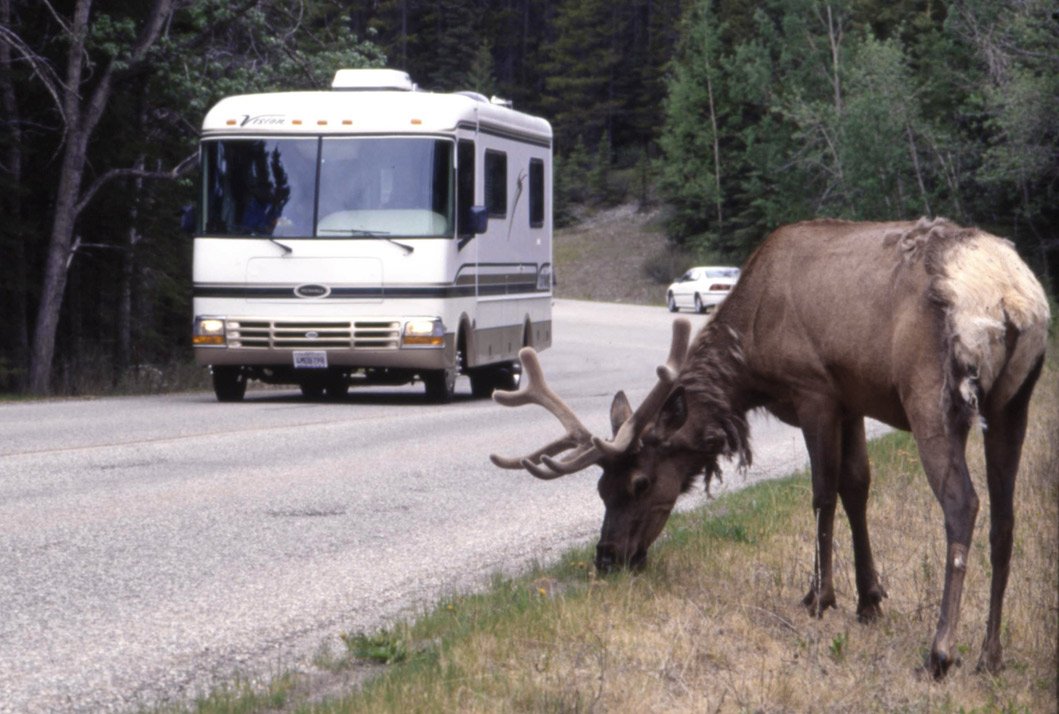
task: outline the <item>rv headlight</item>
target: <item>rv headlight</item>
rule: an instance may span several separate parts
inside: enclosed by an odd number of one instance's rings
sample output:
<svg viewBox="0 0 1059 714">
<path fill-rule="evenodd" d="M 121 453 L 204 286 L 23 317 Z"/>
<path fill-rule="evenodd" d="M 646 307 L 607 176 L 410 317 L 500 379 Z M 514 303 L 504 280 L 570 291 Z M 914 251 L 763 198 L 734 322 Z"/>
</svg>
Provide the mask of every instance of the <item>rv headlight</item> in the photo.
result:
<svg viewBox="0 0 1059 714">
<path fill-rule="evenodd" d="M 224 320 L 220 318 L 208 317 L 196 317 L 194 325 L 192 343 L 196 346 L 224 346 L 226 342 L 225 337 L 225 327 Z"/>
<path fill-rule="evenodd" d="M 411 320 L 405 323 L 402 343 L 404 347 L 444 347 L 444 323 L 439 319 L 423 319 Z"/>
</svg>

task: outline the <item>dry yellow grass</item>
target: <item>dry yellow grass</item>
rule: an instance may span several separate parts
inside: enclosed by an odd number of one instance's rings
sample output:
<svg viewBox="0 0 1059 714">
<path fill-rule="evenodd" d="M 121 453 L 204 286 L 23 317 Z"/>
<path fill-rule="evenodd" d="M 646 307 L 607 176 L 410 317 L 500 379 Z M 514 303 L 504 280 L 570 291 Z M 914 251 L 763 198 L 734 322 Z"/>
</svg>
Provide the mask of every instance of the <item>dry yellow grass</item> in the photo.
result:
<svg viewBox="0 0 1059 714">
<path fill-rule="evenodd" d="M 523 580 L 499 582 L 490 594 L 453 599 L 423 620 L 390 633 L 413 654 L 352 699 L 319 708 L 342 711 L 456 711 L 465 712 L 578 711 L 643 712 L 1056 711 L 1059 604 L 1059 374 L 1054 365 L 1045 373 L 1035 395 L 1017 493 L 1015 548 L 1003 627 L 1006 669 L 996 677 L 975 672 L 987 614 L 990 567 L 988 555 L 989 512 L 980 439 L 976 435 L 967 453 L 982 503 L 963 600 L 958 651 L 963 660 L 942 683 L 934 681 L 921 669 L 937 619 L 942 583 L 944 536 L 941 512 L 922 474 L 912 439 L 895 433 L 872 446 L 874 482 L 869 518 L 878 569 L 889 594 L 881 620 L 872 625 L 858 624 L 849 532 L 843 517 L 836 518 L 836 585 L 839 607 L 814 620 L 799 603 L 809 585 L 813 562 L 813 524 L 807 476 L 756 487 L 714 502 L 706 510 L 673 518 L 645 573 L 597 581 L 586 562 L 589 552 L 576 553 L 555 569 Z"/>
</svg>

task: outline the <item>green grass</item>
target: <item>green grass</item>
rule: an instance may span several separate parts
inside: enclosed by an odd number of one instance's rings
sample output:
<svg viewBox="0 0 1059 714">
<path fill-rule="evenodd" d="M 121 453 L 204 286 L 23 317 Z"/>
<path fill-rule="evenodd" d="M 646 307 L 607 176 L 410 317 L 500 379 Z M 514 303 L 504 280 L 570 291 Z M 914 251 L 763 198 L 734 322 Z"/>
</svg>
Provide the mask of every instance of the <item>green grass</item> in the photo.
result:
<svg viewBox="0 0 1059 714">
<path fill-rule="evenodd" d="M 1003 629 L 1006 669 L 995 677 L 974 672 L 989 604 L 989 516 L 979 435 L 972 436 L 967 457 L 982 504 L 972 547 L 956 647 L 964 662 L 940 683 L 925 675 L 922 666 L 936 623 L 943 584 L 945 540 L 941 512 L 920 467 L 914 442 L 908 434 L 893 433 L 868 445 L 874 480 L 868 515 L 877 567 L 888 594 L 881 620 L 870 626 L 858 624 L 849 530 L 841 514 L 835 520 L 835 584 L 839 605 L 817 620 L 800 605 L 813 573 L 814 531 L 809 477 L 805 474 L 758 484 L 672 517 L 644 572 L 598 579 L 591 564 L 591 546 L 574 549 L 553 565 L 515 578 L 497 577 L 483 592 L 448 597 L 429 613 L 378 632 L 345 634 L 346 651 L 327 659 L 328 671 L 364 671 L 361 683 L 338 699 L 310 700 L 313 687 L 291 674 L 263 692 L 237 688 L 197 703 L 198 712 L 269 711 L 357 712 L 634 711 L 793 711 L 1018 712 L 1055 711 L 1059 598 L 1059 455 L 1054 436 L 1059 430 L 1059 375 L 1051 363 L 1036 393 L 1017 491 L 1015 547 Z"/>
</svg>

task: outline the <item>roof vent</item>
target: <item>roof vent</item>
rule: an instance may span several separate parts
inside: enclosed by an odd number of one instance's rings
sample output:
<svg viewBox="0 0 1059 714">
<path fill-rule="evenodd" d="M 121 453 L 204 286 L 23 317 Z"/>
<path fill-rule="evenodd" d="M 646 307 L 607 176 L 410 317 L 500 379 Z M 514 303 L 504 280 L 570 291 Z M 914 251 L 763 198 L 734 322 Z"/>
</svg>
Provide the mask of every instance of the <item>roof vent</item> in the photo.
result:
<svg viewBox="0 0 1059 714">
<path fill-rule="evenodd" d="M 489 102 L 494 105 L 504 107 L 509 109 L 513 108 L 513 103 L 511 100 L 498 97 L 494 95 L 490 97 Z"/>
<path fill-rule="evenodd" d="M 335 90 L 358 91 L 383 91 L 387 90 L 406 91 L 415 91 L 417 87 L 407 72 L 389 69 L 341 69 L 337 71 L 331 86 Z"/>
</svg>

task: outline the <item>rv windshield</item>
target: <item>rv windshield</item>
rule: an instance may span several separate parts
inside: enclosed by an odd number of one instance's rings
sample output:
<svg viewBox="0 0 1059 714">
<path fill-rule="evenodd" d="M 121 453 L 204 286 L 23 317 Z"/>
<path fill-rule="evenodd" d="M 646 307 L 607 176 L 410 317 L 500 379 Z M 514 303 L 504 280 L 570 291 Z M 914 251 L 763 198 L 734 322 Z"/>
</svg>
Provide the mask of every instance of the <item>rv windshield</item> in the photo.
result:
<svg viewBox="0 0 1059 714">
<path fill-rule="evenodd" d="M 431 138 L 380 138 L 326 137 L 310 138 L 210 140 L 203 143 L 203 233 L 213 236 L 252 236 L 320 238 L 363 237 L 451 237 L 453 233 L 453 142 Z"/>
</svg>

